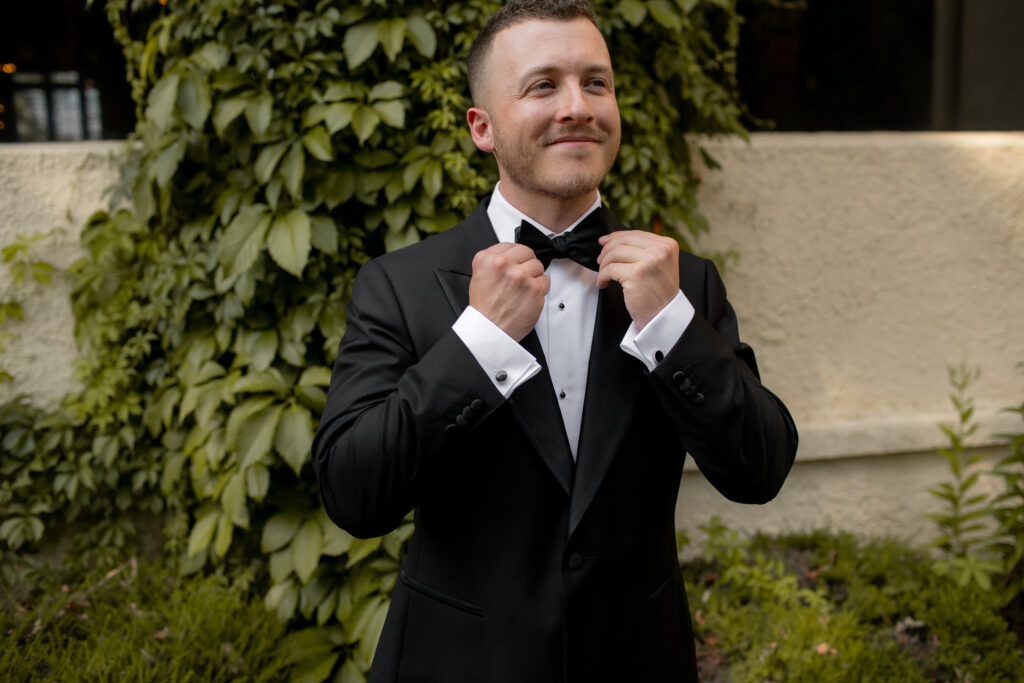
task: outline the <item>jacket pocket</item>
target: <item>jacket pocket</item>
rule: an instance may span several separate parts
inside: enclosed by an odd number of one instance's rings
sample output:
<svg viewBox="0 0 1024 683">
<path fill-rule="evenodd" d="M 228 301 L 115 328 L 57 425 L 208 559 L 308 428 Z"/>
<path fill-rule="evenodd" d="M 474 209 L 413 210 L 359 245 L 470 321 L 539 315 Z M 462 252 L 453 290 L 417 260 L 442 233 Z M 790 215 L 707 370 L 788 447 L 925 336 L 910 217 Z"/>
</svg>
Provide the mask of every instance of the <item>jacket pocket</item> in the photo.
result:
<svg viewBox="0 0 1024 683">
<path fill-rule="evenodd" d="M 406 573 L 404 569 L 400 569 L 399 578 L 409 589 L 418 593 L 426 597 L 437 601 L 449 606 L 477 617 L 484 617 L 484 611 L 481 607 L 455 597 L 446 594 L 413 578 Z"/>
</svg>

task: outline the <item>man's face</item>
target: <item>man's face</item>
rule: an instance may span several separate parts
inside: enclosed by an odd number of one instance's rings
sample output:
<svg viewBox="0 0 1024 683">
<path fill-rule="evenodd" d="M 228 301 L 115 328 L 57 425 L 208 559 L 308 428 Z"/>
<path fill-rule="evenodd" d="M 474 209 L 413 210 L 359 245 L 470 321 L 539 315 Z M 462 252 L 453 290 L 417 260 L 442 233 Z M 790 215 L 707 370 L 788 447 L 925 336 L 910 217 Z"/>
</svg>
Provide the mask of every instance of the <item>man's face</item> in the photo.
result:
<svg viewBox="0 0 1024 683">
<path fill-rule="evenodd" d="M 531 197 L 571 199 L 593 192 L 609 170 L 617 154 L 621 135 L 610 56 L 600 31 L 589 21 L 583 18 L 571 20 L 527 20 L 497 33 L 484 65 L 484 87 L 479 108 L 470 109 L 469 120 L 475 143 L 482 151 L 495 153 L 504 195 L 514 203 L 528 203 Z"/>
</svg>

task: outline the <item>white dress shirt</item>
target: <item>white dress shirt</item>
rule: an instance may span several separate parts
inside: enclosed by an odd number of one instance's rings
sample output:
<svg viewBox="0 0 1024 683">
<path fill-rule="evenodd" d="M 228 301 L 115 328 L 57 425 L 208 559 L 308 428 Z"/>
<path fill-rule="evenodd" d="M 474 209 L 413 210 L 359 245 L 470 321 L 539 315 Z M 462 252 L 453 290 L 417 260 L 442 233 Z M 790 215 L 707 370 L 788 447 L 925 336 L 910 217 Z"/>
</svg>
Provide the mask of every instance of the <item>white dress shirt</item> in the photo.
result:
<svg viewBox="0 0 1024 683">
<path fill-rule="evenodd" d="M 572 454 L 576 459 L 586 388 L 588 367 L 598 300 L 597 273 L 567 259 L 552 259 L 546 271 L 551 285 L 535 328 L 547 365 Z M 540 371 L 541 367 L 536 358 L 476 309 L 469 305 L 452 327 L 488 375 L 498 391 L 507 399 L 519 386 Z M 693 318 L 694 308 L 681 292 L 640 331 L 631 323 L 620 344 L 621 349 L 644 363 L 652 371 L 662 356 L 674 346 Z M 499 242 L 515 242 L 515 229 L 526 219 L 550 238 L 556 234 L 512 205 L 500 193 L 500 183 L 493 191 L 487 214 Z M 601 204 L 599 195 L 593 205 L 563 232 L 569 232 Z"/>
</svg>

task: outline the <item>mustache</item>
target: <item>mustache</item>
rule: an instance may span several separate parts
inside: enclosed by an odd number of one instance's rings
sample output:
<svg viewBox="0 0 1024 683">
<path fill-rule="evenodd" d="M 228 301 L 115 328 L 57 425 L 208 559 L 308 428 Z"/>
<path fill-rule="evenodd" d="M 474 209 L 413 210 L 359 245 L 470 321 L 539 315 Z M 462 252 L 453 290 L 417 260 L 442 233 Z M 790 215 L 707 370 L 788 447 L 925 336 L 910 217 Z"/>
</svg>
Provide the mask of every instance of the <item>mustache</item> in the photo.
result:
<svg viewBox="0 0 1024 683">
<path fill-rule="evenodd" d="M 598 142 L 605 142 L 609 137 L 607 133 L 597 128 L 589 126 L 575 126 L 570 128 L 566 128 L 550 132 L 542 136 L 540 140 L 541 144 L 547 146 L 555 143 L 560 140 L 568 137 L 589 139 Z"/>
</svg>

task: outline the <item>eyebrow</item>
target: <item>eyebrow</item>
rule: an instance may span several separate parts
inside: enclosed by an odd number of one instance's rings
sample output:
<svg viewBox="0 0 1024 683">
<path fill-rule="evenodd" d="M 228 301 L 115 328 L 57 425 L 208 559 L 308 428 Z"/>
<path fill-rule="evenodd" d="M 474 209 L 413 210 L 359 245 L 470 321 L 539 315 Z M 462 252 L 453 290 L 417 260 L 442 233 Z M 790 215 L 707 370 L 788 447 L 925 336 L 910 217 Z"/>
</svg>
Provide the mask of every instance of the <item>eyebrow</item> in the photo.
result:
<svg viewBox="0 0 1024 683">
<path fill-rule="evenodd" d="M 535 76 L 561 71 L 562 67 L 552 64 L 541 65 L 531 68 L 522 75 L 522 80 L 527 80 Z M 589 74 L 598 73 L 604 75 L 611 76 L 613 72 L 610 66 L 602 64 L 591 64 L 584 68 L 583 72 Z"/>
</svg>

